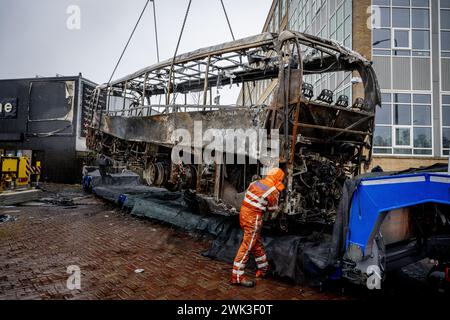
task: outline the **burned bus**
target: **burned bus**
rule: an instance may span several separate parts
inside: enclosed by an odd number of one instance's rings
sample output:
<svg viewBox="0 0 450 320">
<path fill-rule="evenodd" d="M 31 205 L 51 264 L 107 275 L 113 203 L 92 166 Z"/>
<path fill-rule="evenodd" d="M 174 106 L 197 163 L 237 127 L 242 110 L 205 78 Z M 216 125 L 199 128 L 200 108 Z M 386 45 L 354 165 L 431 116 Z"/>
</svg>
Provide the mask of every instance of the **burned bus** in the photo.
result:
<svg viewBox="0 0 450 320">
<path fill-rule="evenodd" d="M 333 224 L 344 181 L 366 170 L 371 160 L 375 113 L 380 103 L 380 90 L 372 63 L 359 54 L 333 41 L 294 31 L 284 31 L 279 34 L 266 33 L 179 55 L 125 77 L 97 87 L 91 99 L 91 122 L 88 129 L 87 144 L 90 149 L 139 174 L 147 184 L 173 190 L 186 190 L 205 202 L 212 212 L 224 214 L 236 214 L 249 184 L 271 166 L 277 165 L 286 171 L 286 185 L 274 223 L 283 229 L 292 224 Z M 198 136 L 198 127 L 202 137 L 210 129 L 222 132 L 231 130 L 237 141 L 245 135 L 231 154 L 212 151 L 213 161 L 198 161 L 198 155 L 205 151 L 212 141 L 202 138 L 200 143 L 184 138 Z M 308 79 L 344 72 L 352 76 L 353 85 L 358 86 L 361 96 L 350 99 L 348 94 L 337 94 L 343 82 L 335 88 L 316 88 Z M 249 88 L 266 82 L 277 83 L 267 103 L 248 102 Z M 265 159 L 259 147 L 254 148 L 255 152 L 248 152 L 255 143 L 244 133 L 255 130 L 267 138 L 270 159 Z M 182 161 L 173 161 L 174 149 L 183 146 Z M 219 100 L 232 97 L 234 89 L 234 103 L 221 104 Z"/>
</svg>

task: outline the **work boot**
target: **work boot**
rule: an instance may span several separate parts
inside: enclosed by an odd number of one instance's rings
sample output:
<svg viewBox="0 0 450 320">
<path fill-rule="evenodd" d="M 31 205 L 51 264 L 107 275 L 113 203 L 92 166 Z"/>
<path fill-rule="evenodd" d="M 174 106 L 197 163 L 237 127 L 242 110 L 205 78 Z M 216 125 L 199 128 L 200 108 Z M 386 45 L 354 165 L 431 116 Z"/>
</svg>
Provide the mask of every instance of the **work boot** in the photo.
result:
<svg viewBox="0 0 450 320">
<path fill-rule="evenodd" d="M 258 270 L 257 270 L 256 274 L 256 278 L 259 279 L 263 279 L 267 278 L 269 273 L 269 269 L 260 269 Z"/>
<path fill-rule="evenodd" d="M 250 280 L 245 279 L 241 279 L 238 283 L 238 281 L 234 279 L 232 279 L 230 283 L 231 283 L 231 285 L 241 286 L 249 288 L 251 288 L 255 286 L 255 282 Z"/>
</svg>

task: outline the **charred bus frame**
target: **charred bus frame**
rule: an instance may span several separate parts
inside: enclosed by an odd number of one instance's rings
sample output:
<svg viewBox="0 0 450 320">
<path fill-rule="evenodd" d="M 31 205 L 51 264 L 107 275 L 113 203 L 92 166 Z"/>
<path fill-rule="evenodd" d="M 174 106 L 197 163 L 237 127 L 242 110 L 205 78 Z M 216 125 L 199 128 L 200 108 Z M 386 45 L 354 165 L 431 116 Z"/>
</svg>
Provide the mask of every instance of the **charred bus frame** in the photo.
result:
<svg viewBox="0 0 450 320">
<path fill-rule="evenodd" d="M 245 189 L 255 176 L 263 174 L 262 165 L 229 165 L 225 164 L 193 165 L 170 163 L 170 151 L 180 141 L 174 141 L 173 132 L 182 127 L 192 133 L 194 121 L 202 121 L 204 129 L 265 129 L 270 137 L 270 130 L 280 130 L 280 166 L 287 171 L 287 186 L 279 221 L 309 222 L 332 224 L 345 178 L 360 174 L 371 162 L 375 111 L 381 105 L 379 85 L 371 62 L 360 55 L 336 42 L 293 31 L 284 31 L 279 34 L 267 33 L 190 52 L 146 68 L 123 78 L 97 87 L 91 99 L 92 118 L 87 139 L 88 147 L 123 164 L 141 174 L 147 183 L 172 189 L 193 190 L 207 202 L 213 211 L 229 212 L 239 208 Z M 268 105 L 213 105 L 212 89 L 234 84 L 246 84 L 270 79 L 278 79 L 272 102 Z M 324 89 L 314 100 L 313 87 L 303 81 L 305 75 L 342 71 L 359 74 L 363 96 L 350 103 L 348 97 L 340 96 L 334 103 L 334 91 Z M 199 93 L 196 103 L 188 103 L 188 93 Z"/>
</svg>

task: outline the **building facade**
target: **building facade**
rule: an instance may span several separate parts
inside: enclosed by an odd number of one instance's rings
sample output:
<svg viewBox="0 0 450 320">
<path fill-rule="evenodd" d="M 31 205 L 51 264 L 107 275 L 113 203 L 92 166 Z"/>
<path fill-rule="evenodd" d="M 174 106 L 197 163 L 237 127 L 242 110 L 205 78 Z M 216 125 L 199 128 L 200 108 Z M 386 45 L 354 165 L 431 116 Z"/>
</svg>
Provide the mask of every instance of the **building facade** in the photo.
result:
<svg viewBox="0 0 450 320">
<path fill-rule="evenodd" d="M 373 61 L 382 92 L 382 107 L 377 109 L 374 143 L 374 153 L 373 166 L 380 165 L 385 170 L 400 170 L 408 168 L 431 165 L 437 162 L 447 162 L 450 151 L 450 0 L 278 0 L 274 0 L 262 31 L 277 32 L 288 29 L 307 33 L 334 40 L 362 54 L 368 59 Z M 340 94 L 348 95 L 351 101 L 362 95 L 362 86 L 353 80 L 356 75 L 348 73 L 332 73 L 305 77 L 304 81 L 314 85 L 316 97 L 323 89 L 333 90 L 336 99 Z M 276 80 L 245 88 L 250 92 L 244 94 L 246 104 L 269 104 Z"/>
<path fill-rule="evenodd" d="M 81 170 L 83 157 L 87 151 L 86 144 L 86 124 L 88 123 L 90 114 L 87 110 L 91 94 L 96 84 L 80 76 L 41 78 L 13 79 L 0 80 L 0 155 L 26 155 L 30 157 L 33 164 L 39 160 L 42 166 L 41 181 L 75 183 L 79 182 L 81 178 Z"/>
</svg>

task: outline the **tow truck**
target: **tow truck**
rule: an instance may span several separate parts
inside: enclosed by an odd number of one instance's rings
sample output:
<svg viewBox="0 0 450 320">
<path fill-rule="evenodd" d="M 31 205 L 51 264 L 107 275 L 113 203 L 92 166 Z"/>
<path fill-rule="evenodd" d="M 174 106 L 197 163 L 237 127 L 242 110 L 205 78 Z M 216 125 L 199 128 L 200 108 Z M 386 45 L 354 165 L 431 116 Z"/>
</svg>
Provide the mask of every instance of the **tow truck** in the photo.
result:
<svg viewBox="0 0 450 320">
<path fill-rule="evenodd" d="M 334 238 L 340 247 L 337 251 L 339 267 L 343 277 L 353 282 L 361 284 L 368 284 L 376 278 L 380 283 L 385 280 L 388 272 L 396 270 L 426 258 L 434 264 L 428 275 L 429 280 L 436 282 L 442 287 L 450 287 L 450 171 L 444 172 L 422 171 L 420 170 L 412 173 L 388 174 L 380 174 L 364 176 L 356 179 L 352 183 L 348 183 L 345 191 L 349 195 L 350 205 L 348 210 L 342 210 L 342 223 L 341 228 L 335 228 Z"/>
</svg>

